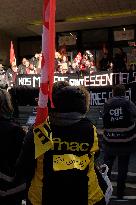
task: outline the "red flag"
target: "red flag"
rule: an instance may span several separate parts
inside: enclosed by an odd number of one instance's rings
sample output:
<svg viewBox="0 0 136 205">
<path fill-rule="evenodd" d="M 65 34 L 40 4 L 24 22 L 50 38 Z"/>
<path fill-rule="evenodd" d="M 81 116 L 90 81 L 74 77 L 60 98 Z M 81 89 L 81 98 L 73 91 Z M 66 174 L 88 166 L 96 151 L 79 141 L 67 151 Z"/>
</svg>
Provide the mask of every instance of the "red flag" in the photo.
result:
<svg viewBox="0 0 136 205">
<path fill-rule="evenodd" d="M 44 0 L 43 17 L 43 26 L 42 45 L 42 57 L 41 72 L 41 76 L 40 87 L 38 105 L 36 119 L 35 126 L 36 126 L 44 122 L 46 119 L 48 115 L 48 108 L 47 106 L 48 100 L 49 97 L 52 104 L 51 93 L 52 95 L 52 88 L 54 76 L 54 68 L 55 48 L 55 15 L 56 1 L 54 0 Z"/>
<path fill-rule="evenodd" d="M 13 62 L 15 62 L 16 58 L 15 59 L 15 54 L 13 44 L 12 40 L 11 42 L 10 51 L 10 64 L 12 65 Z"/>
</svg>

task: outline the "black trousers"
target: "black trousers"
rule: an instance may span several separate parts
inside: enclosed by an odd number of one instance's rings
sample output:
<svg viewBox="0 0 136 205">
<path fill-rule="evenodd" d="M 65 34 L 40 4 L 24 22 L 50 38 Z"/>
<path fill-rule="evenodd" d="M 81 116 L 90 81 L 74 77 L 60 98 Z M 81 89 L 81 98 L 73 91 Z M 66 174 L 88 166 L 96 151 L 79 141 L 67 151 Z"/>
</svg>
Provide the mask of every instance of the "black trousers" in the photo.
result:
<svg viewBox="0 0 136 205">
<path fill-rule="evenodd" d="M 116 158 L 118 158 L 118 168 L 117 185 L 117 196 L 118 198 L 122 198 L 124 194 L 125 188 L 125 183 L 127 176 L 129 161 L 130 157 L 130 153 L 119 154 L 119 153 L 117 154 L 111 153 L 110 150 L 109 151 L 105 151 L 104 158 L 104 163 L 108 165 L 109 169 L 108 175 L 110 179 L 111 177 L 111 172 L 113 164 Z"/>
<path fill-rule="evenodd" d="M 95 205 L 106 205 L 105 199 L 103 198 L 102 200 L 94 204 Z"/>
<path fill-rule="evenodd" d="M 103 198 L 102 200 L 94 204 L 95 205 L 106 205 L 105 199 Z M 29 200 L 28 202 L 27 200 L 27 204 L 25 205 L 32 205 Z"/>
<path fill-rule="evenodd" d="M 0 199 L 0 205 L 21 205 L 22 204 L 22 200 L 13 200 L 15 201 L 7 200 L 3 200 L 1 201 Z"/>
</svg>

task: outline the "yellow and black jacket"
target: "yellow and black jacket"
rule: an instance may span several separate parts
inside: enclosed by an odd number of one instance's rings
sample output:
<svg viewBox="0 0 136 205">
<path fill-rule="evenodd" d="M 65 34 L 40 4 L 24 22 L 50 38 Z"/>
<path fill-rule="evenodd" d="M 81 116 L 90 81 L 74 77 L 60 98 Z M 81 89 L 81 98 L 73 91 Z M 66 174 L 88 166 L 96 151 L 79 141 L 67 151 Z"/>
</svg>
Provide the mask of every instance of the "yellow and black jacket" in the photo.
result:
<svg viewBox="0 0 136 205">
<path fill-rule="evenodd" d="M 46 122 L 44 126 L 48 132 L 52 133 L 52 137 L 53 145 L 51 149 L 39 157 L 38 156 L 34 175 L 30 183 L 28 194 L 28 198 L 32 205 L 51 205 L 55 204 L 64 205 L 92 205 L 96 203 L 102 199 L 104 195 L 99 185 L 97 177 L 94 168 L 94 155 L 98 150 L 98 141 L 96 132 L 96 128 L 91 124 L 89 120 L 78 113 L 55 113 L 50 119 L 50 123 Z M 26 172 L 27 172 L 29 168 L 31 163 L 28 162 Z M 38 132 L 35 129 L 34 132 Z M 31 138 L 29 135 L 29 140 Z M 30 154 L 30 148 L 29 151 Z"/>
</svg>

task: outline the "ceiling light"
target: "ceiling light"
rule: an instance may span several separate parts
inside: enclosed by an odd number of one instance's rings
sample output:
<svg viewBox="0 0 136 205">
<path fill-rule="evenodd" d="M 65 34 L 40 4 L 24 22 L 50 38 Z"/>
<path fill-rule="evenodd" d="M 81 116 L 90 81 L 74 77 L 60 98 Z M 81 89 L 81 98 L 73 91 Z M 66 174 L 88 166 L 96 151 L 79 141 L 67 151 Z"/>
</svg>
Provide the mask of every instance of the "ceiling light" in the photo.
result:
<svg viewBox="0 0 136 205">
<path fill-rule="evenodd" d="M 136 14 L 136 9 L 132 11 L 133 10 L 127 9 L 129 10 L 123 10 L 119 12 L 115 12 L 111 13 L 112 12 L 99 13 L 95 13 L 91 15 L 83 16 L 77 16 L 69 18 L 67 18 L 66 17 L 65 22 L 76 22 L 80 21 L 93 20 L 99 20 L 104 19 L 108 18 L 107 19 L 115 17 L 123 17 L 130 16 Z"/>
<path fill-rule="evenodd" d="M 127 28 L 123 27 L 123 31 L 126 31 L 126 29 Z"/>
</svg>

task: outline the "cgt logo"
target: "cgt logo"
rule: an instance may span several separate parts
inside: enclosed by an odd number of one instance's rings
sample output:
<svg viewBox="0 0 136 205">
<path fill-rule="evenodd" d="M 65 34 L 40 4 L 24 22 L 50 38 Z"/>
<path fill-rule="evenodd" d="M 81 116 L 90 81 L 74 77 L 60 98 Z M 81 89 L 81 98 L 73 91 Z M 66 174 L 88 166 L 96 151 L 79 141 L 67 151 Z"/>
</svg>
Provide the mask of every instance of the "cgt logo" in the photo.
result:
<svg viewBox="0 0 136 205">
<path fill-rule="evenodd" d="M 109 113 L 110 113 L 111 116 L 119 116 L 123 114 L 122 112 L 122 108 L 120 107 L 121 108 L 111 109 Z"/>
<path fill-rule="evenodd" d="M 111 117 L 111 122 L 121 120 L 123 119 L 123 116 L 122 107 L 121 107 L 114 109 L 110 109 L 109 113 Z"/>
</svg>

